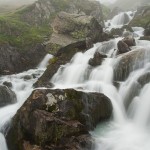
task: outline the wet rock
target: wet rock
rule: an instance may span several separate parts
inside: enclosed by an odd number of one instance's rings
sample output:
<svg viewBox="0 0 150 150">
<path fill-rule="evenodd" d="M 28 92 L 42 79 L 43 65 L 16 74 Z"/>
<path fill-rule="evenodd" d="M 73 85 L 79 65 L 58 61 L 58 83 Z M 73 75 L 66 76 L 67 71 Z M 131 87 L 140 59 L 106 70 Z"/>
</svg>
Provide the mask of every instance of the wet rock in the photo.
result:
<svg viewBox="0 0 150 150">
<path fill-rule="evenodd" d="M 148 72 L 144 74 L 138 78 L 138 82 L 142 87 L 146 84 L 150 82 L 150 72 Z"/>
<path fill-rule="evenodd" d="M 61 144 L 57 145 L 53 145 L 49 146 L 47 145 L 44 149 L 44 150 L 83 150 L 81 149 L 90 150 L 91 148 L 95 148 L 94 147 L 93 145 L 94 141 L 91 137 L 91 136 L 87 134 L 82 134 L 84 135 L 76 136 L 72 136 L 71 138 L 67 138 L 67 137 L 64 139 L 63 139 Z M 24 141 L 23 147 L 24 149 L 22 150 L 43 150 L 43 149 L 42 147 L 35 145 L 30 144 L 30 142 Z"/>
<path fill-rule="evenodd" d="M 139 40 L 146 40 L 150 41 L 150 36 L 144 36 L 139 38 L 141 39 Z"/>
<path fill-rule="evenodd" d="M 117 43 L 118 50 L 117 54 L 121 54 L 129 52 L 130 50 L 129 46 L 122 40 Z"/>
<path fill-rule="evenodd" d="M 120 28 L 113 28 L 112 30 L 111 28 L 110 34 L 114 36 L 122 36 L 123 32 L 124 31 Z"/>
<path fill-rule="evenodd" d="M 118 54 L 122 54 L 130 51 L 131 49 L 130 48 L 131 46 L 135 46 L 136 45 L 135 40 L 132 36 L 128 36 L 118 42 L 117 44 L 118 50 Z"/>
<path fill-rule="evenodd" d="M 135 39 L 131 36 L 126 36 L 122 41 L 128 45 L 129 47 L 134 46 L 136 46 Z"/>
<path fill-rule="evenodd" d="M 34 77 L 31 75 L 26 75 L 22 78 L 25 80 L 30 80 Z"/>
<path fill-rule="evenodd" d="M 65 47 L 62 47 L 57 53 L 54 58 L 52 58 L 49 62 L 49 64 L 46 70 L 43 74 L 34 85 L 34 87 L 40 87 L 42 86 L 47 87 L 47 85 L 50 81 L 50 80 L 53 76 L 58 70 L 61 65 L 65 65 L 68 61 L 69 62 L 76 52 L 80 52 L 85 50 L 86 49 L 86 45 L 85 41 L 79 41 L 81 42 L 77 42 L 69 45 Z"/>
<path fill-rule="evenodd" d="M 40 146 L 44 149 L 53 149 L 57 148 L 64 149 L 73 149 L 77 150 L 91 148 L 93 142 L 91 138 L 88 133 L 88 131 L 94 128 L 101 120 L 106 119 L 110 117 L 112 112 L 112 105 L 109 99 L 105 95 L 98 93 L 87 93 L 76 91 L 72 89 L 58 90 L 52 90 L 46 89 L 48 90 L 35 90 L 20 109 L 19 109 L 12 122 L 12 126 L 10 130 L 7 135 L 7 140 L 10 150 L 22 150 L 24 140 L 28 141 L 34 145 Z"/>
<path fill-rule="evenodd" d="M 134 50 L 133 50 L 129 52 L 119 55 L 117 58 L 116 64 L 114 70 L 114 81 L 124 81 L 128 76 L 131 71 L 135 70 L 144 66 L 144 64 L 145 56 L 148 60 L 149 58 L 149 53 L 144 49 L 136 49 Z"/>
<path fill-rule="evenodd" d="M 127 34 L 127 32 L 131 34 L 130 35 L 133 34 L 130 32 L 133 32 L 132 28 L 128 25 L 125 25 L 121 28 L 115 28 L 111 29 L 110 34 L 114 36 L 116 35 L 125 37 L 129 36 L 129 35 L 125 35 L 125 31 Z"/>
<path fill-rule="evenodd" d="M 97 65 L 101 65 L 102 61 L 103 63 L 104 58 L 107 58 L 107 56 L 98 52 L 95 52 L 94 57 L 89 60 L 89 65 L 93 66 L 94 67 L 99 66 Z"/>
<path fill-rule="evenodd" d="M 144 31 L 144 36 L 150 36 L 150 26 L 148 29 L 147 27 Z"/>
<path fill-rule="evenodd" d="M 7 86 L 8 88 L 12 88 L 12 86 L 13 86 L 11 82 L 9 82 L 5 81 L 4 83 L 3 81 L 3 85 Z"/>
<path fill-rule="evenodd" d="M 7 87 L 5 86 L 0 86 L 0 107 L 5 106 L 9 104 L 13 104 L 17 102 L 16 94 L 11 90 Z"/>
<path fill-rule="evenodd" d="M 129 31 L 124 31 L 122 35 L 124 38 L 132 37 L 131 38 L 133 37 L 133 33 Z"/>
<path fill-rule="evenodd" d="M 113 84 L 118 90 L 120 86 L 120 82 L 114 81 L 113 80 Z"/>
</svg>

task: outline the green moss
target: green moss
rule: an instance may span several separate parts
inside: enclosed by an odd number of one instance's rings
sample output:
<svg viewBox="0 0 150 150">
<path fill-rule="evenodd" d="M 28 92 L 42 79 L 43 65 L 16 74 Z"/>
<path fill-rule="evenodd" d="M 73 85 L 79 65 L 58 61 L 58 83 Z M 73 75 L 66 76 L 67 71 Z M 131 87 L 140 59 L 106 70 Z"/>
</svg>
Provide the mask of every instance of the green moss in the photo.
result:
<svg viewBox="0 0 150 150">
<path fill-rule="evenodd" d="M 39 27 L 29 25 L 28 23 L 22 21 L 14 14 L 15 15 L 5 16 L 0 16 L 0 44 L 3 43 L 8 43 L 13 46 L 17 47 L 18 49 L 23 50 L 27 47 L 34 45 L 37 43 L 40 43 L 44 41 L 45 37 L 50 35 L 52 30 L 51 29 L 48 25 L 39 26 Z"/>
<path fill-rule="evenodd" d="M 74 107 L 74 110 L 69 110 L 67 113 L 68 117 L 70 117 L 70 119 L 75 119 L 80 120 L 80 113 L 83 109 L 83 103 L 81 97 L 82 97 L 82 93 L 72 90 L 66 90 L 66 94 L 65 94 L 69 100 L 70 101 L 71 101 Z"/>
<path fill-rule="evenodd" d="M 50 59 L 49 64 L 55 64 L 57 62 L 58 58 L 56 57 L 52 57 L 54 58 Z"/>
<path fill-rule="evenodd" d="M 86 32 L 82 30 L 78 30 L 73 32 L 72 31 L 71 35 L 73 38 L 78 39 L 82 39 L 86 37 Z"/>
<path fill-rule="evenodd" d="M 48 50 L 50 54 L 55 55 L 61 47 L 60 45 L 53 43 L 49 43 L 51 44 L 48 44 L 46 48 L 47 50 L 47 52 Z"/>
</svg>

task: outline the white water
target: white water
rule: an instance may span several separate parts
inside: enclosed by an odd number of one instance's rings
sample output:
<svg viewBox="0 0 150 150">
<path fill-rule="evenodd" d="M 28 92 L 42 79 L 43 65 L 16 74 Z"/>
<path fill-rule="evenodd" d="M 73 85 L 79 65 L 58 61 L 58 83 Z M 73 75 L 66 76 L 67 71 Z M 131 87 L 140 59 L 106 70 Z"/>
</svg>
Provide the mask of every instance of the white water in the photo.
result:
<svg viewBox="0 0 150 150">
<path fill-rule="evenodd" d="M 113 70 L 116 66 L 115 65 L 119 60 L 119 58 L 107 58 L 103 61 L 102 65 L 97 67 L 93 68 L 88 65 L 88 60 L 93 57 L 95 51 L 106 53 L 110 57 L 112 54 L 116 43 L 119 39 L 114 40 L 110 41 L 106 44 L 102 43 L 95 44 L 93 48 L 84 53 L 78 53 L 72 58 L 71 62 L 61 67 L 51 80 L 55 84 L 55 88 L 72 88 L 79 89 L 85 91 L 98 92 L 103 93 L 109 97 L 113 105 L 113 115 L 111 120 L 100 125 L 98 125 L 94 132 L 91 132 L 96 141 L 94 150 L 150 150 L 150 87 L 150 83 L 148 83 L 143 87 L 139 87 L 138 81 L 137 81 L 139 77 L 150 71 L 150 41 L 142 41 L 136 40 L 137 46 L 134 48 L 139 50 L 142 48 L 146 50 L 145 57 L 137 68 L 133 66 L 129 76 L 125 81 L 120 83 L 120 86 L 118 90 L 116 88 L 113 84 Z M 141 32 L 138 36 L 142 35 L 142 28 L 134 28 L 135 33 Z M 129 102 L 128 107 L 125 107 L 124 103 Z M 136 66 L 137 64 L 132 63 Z"/>
<path fill-rule="evenodd" d="M 7 150 L 7 147 L 4 136 L 2 133 L 5 133 L 6 131 L 7 124 L 10 120 L 15 114 L 17 110 L 21 107 L 25 100 L 26 100 L 33 90 L 32 84 L 38 79 L 45 70 L 48 62 L 51 57 L 52 59 L 52 55 L 48 55 L 50 54 L 46 55 L 42 62 L 37 66 L 40 66 L 36 69 L 29 70 L 25 72 L 17 74 L 5 76 L 1 76 L 0 79 L 0 86 L 5 81 L 11 82 L 13 85 L 12 90 L 16 93 L 17 99 L 17 103 L 12 105 L 10 105 L 0 108 L 0 150 Z M 30 80 L 24 80 L 24 77 L 27 75 L 35 76 L 35 78 L 32 77 Z"/>
<path fill-rule="evenodd" d="M 113 113 L 113 120 L 104 125 L 98 126 L 96 130 L 92 134 L 96 140 L 96 150 L 149 150 L 150 148 L 150 108 L 149 110 L 150 102 L 150 82 L 142 88 L 140 93 L 137 93 L 140 95 L 134 95 L 137 96 L 129 101 L 133 101 L 130 105 L 130 109 L 126 110 L 125 111 L 124 102 L 127 96 L 128 98 L 128 93 L 132 90 L 132 86 L 137 80 L 140 76 L 150 71 L 150 59 L 147 59 L 147 56 L 145 56 L 145 63 L 142 67 L 137 70 L 133 71 L 127 80 L 121 83 L 119 90 L 114 87 L 112 82 L 113 80 L 113 68 L 117 58 L 106 58 L 102 65 L 95 68 L 90 68 L 88 64 L 88 59 L 93 55 L 96 50 L 100 50 L 103 51 L 103 44 L 97 44 L 91 49 L 84 53 L 79 53 L 75 55 L 70 63 L 64 66 L 57 72 L 52 80 L 55 84 L 57 88 L 66 88 L 70 87 L 72 88 L 76 88 L 80 87 L 80 89 L 87 91 L 101 92 L 108 96 L 111 100 L 114 108 Z M 150 47 L 150 42 L 146 41 L 137 41 L 138 45 L 137 47 L 142 47 L 146 49 Z M 107 52 L 107 55 L 111 50 L 112 46 Z M 147 48 L 144 43 L 148 43 Z M 150 51 L 147 52 L 150 54 Z"/>
<path fill-rule="evenodd" d="M 50 81 L 55 84 L 55 88 L 70 88 L 79 89 L 84 91 L 97 92 L 103 93 L 109 97 L 113 105 L 113 115 L 111 120 L 100 125 L 98 125 L 94 132 L 90 132 L 96 141 L 95 146 L 95 150 L 150 150 L 150 108 L 149 110 L 150 102 L 150 83 L 148 83 L 143 87 L 139 87 L 137 81 L 139 77 L 148 72 L 150 72 L 150 61 L 146 54 L 143 65 L 135 69 L 137 70 L 132 70 L 127 80 L 119 84 L 121 85 L 118 90 L 113 84 L 113 71 L 116 66 L 115 65 L 119 60 L 115 55 L 114 49 L 116 49 L 116 45 L 120 38 L 115 39 L 107 42 L 99 43 L 95 44 L 93 48 L 90 49 L 84 53 L 77 53 L 68 64 L 61 66 L 58 71 Z M 23 104 L 25 99 L 29 96 L 32 90 L 33 90 L 32 85 L 43 72 L 45 70 L 41 68 L 47 64 L 44 62 L 50 59 L 46 57 L 43 62 L 39 64 L 39 68 L 34 70 L 30 70 L 17 75 L 5 76 L 0 78 L 0 84 L 4 81 L 10 81 L 14 84 L 12 90 L 16 92 L 18 101 L 16 104 L 7 106 L 3 108 L 0 108 L 0 131 L 4 134 L 6 124 L 10 119 L 16 112 L 19 107 Z M 93 56 L 96 51 L 109 55 L 103 62 L 101 66 L 94 67 L 94 68 L 88 65 L 89 59 L 93 57 Z M 150 41 L 142 41 L 136 40 L 137 45 L 136 48 L 150 49 Z M 0 133 L 0 150 L 7 150 L 4 136 Z M 31 75 L 36 73 L 36 78 L 28 81 L 24 81 L 23 77 L 26 75 Z M 143 33 L 141 28 L 133 28 L 135 33 L 140 37 Z M 128 101 L 130 106 L 126 107 L 125 108 L 124 104 Z M 147 50 L 147 55 L 148 53 L 150 56 L 150 52 Z M 134 93 L 129 91 L 135 91 L 135 95 Z"/>
<path fill-rule="evenodd" d="M 124 25 L 128 24 L 133 18 L 134 16 L 134 12 L 130 11 L 126 12 L 122 12 L 112 18 L 112 19 L 105 22 L 106 29 L 109 31 L 113 28 L 120 28 Z M 124 23 L 125 19 L 125 15 L 126 13 L 129 18 L 129 22 L 125 23 L 127 24 Z"/>
</svg>

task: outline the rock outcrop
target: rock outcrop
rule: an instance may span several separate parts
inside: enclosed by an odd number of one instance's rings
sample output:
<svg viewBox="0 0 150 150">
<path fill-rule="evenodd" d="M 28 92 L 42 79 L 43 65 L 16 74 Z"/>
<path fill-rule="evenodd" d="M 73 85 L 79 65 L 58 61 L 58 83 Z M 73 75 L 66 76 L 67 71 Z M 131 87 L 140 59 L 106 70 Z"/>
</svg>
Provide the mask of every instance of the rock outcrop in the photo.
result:
<svg viewBox="0 0 150 150">
<path fill-rule="evenodd" d="M 104 119 L 110 118 L 112 111 L 112 106 L 110 100 L 105 95 L 98 93 L 87 93 L 76 91 L 72 89 L 58 90 L 52 90 L 46 89 L 48 90 L 35 90 L 20 109 L 18 111 L 12 121 L 12 126 L 7 136 L 7 140 L 10 150 L 23 150 L 23 144 L 26 140 L 33 145 L 37 145 L 43 148 L 40 149 L 62 149 L 66 150 L 71 149 L 77 150 L 84 149 L 91 149 L 92 144 L 92 140 L 87 131 L 93 129 L 97 123 Z"/>
<path fill-rule="evenodd" d="M 7 87 L 6 86 L 2 86 L 1 84 L 0 89 L 0 107 L 5 106 L 9 104 L 13 104 L 17 102 L 16 94 L 11 90 Z"/>
<path fill-rule="evenodd" d="M 93 43 L 104 40 L 103 39 L 103 29 L 101 25 L 96 21 L 96 19 L 90 16 L 79 14 L 71 14 L 64 12 L 60 12 L 54 20 L 52 24 L 53 32 L 53 33 L 49 41 L 46 43 L 47 47 L 47 51 L 48 51 L 52 54 L 56 54 L 59 49 L 66 46 L 70 44 L 76 43 L 84 40 L 86 43 L 86 48 L 88 48 L 92 47 Z"/>
</svg>

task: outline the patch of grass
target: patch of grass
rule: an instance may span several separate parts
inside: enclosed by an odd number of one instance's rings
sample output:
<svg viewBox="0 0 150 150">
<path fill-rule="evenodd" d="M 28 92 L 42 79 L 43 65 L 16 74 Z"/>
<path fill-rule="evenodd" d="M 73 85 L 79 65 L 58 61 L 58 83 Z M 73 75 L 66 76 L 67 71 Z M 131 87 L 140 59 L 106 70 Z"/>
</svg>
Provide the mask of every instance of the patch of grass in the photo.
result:
<svg viewBox="0 0 150 150">
<path fill-rule="evenodd" d="M 49 36 L 51 33 L 52 32 L 50 26 L 46 25 L 38 26 L 38 27 L 30 25 L 27 23 L 20 20 L 18 16 L 14 14 L 15 15 L 0 16 L 0 44 L 3 43 L 8 43 L 11 45 L 23 50 L 27 47 L 34 45 L 37 43 L 40 43 L 44 41 L 45 37 L 45 36 Z"/>
</svg>

